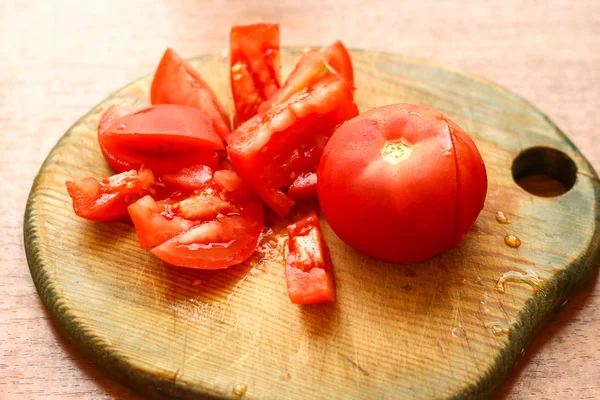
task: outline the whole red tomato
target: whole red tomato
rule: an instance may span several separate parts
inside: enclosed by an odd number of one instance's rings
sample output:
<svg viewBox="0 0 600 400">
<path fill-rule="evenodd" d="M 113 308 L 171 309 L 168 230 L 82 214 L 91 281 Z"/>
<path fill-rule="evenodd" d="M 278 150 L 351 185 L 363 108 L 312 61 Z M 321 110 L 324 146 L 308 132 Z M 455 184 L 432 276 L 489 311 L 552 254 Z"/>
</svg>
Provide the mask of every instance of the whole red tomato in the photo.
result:
<svg viewBox="0 0 600 400">
<path fill-rule="evenodd" d="M 436 110 L 416 105 L 396 104 L 372 109 L 346 122 L 337 129 L 326 146 L 317 172 L 318 194 L 322 210 L 331 227 L 343 241 L 363 252 L 386 261 L 405 263 L 421 261 L 459 245 L 482 209 L 487 191 L 487 178 L 484 163 L 474 143 L 464 130 Z"/>
</svg>

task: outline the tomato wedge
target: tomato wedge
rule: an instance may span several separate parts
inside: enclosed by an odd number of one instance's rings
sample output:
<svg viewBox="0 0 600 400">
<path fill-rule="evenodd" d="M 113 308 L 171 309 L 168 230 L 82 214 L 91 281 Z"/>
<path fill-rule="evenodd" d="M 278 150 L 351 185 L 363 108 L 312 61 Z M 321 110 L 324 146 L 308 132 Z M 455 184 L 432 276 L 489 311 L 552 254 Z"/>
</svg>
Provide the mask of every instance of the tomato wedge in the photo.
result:
<svg viewBox="0 0 600 400">
<path fill-rule="evenodd" d="M 259 106 L 276 92 L 281 85 L 280 68 L 280 37 L 279 24 L 260 23 L 249 25 L 232 27 L 230 37 L 230 58 L 231 72 L 230 77 L 232 92 L 236 109 L 237 123 L 243 123 L 257 113 Z"/>
<path fill-rule="evenodd" d="M 174 172 L 184 167 L 201 163 L 213 168 L 218 165 L 218 157 L 216 150 L 224 149 L 222 142 L 214 130 L 210 121 L 197 110 L 191 107 L 176 105 L 156 105 L 122 116 L 123 110 L 118 108 L 109 108 L 99 123 L 98 136 L 100 146 L 108 162 L 115 171 L 119 172 L 144 166 L 158 173 Z"/>
<path fill-rule="evenodd" d="M 325 242 L 316 213 L 313 211 L 303 219 L 287 227 L 289 239 L 285 273 L 289 298 L 293 304 L 311 304 L 335 301 L 335 288 L 333 272 L 328 248 Z"/>
<path fill-rule="evenodd" d="M 211 120 L 215 131 L 224 141 L 230 133 L 229 119 L 225 110 L 212 90 L 207 83 L 193 67 L 169 47 L 164 54 L 155 73 L 152 83 L 150 96 L 152 105 L 163 104 L 174 104 L 190 106 L 196 108 Z"/>
<path fill-rule="evenodd" d="M 323 55 L 327 63 L 337 72 L 348 81 L 352 87 L 354 83 L 354 78 L 353 67 L 350 55 L 348 51 L 341 41 L 338 40 L 328 47 L 323 50 Z"/>
<path fill-rule="evenodd" d="M 127 217 L 127 207 L 141 197 L 153 192 L 155 181 L 152 171 L 143 168 L 138 171 L 132 170 L 100 180 L 90 177 L 76 181 L 66 181 L 66 188 L 73 201 L 73 208 L 76 215 L 90 220 L 101 221 L 108 221 Z"/>
<path fill-rule="evenodd" d="M 215 173 L 189 196 L 156 201 L 150 196 L 144 197 L 129 207 L 129 212 L 136 229 L 141 248 L 151 248 L 153 254 L 167 263 L 177 266 L 201 269 L 222 269 L 243 262 L 254 252 L 263 228 L 263 208 L 261 202 L 252 193 L 236 173 L 228 170 L 222 170 Z"/>
<path fill-rule="evenodd" d="M 316 171 L 323 149 L 329 138 L 338 125 L 358 114 L 358 109 L 352 98 L 352 91 L 347 82 L 339 75 L 328 67 L 323 58 L 318 52 L 308 52 L 300 61 L 294 73 L 298 76 L 289 83 L 294 87 L 284 86 L 278 95 L 282 102 L 274 105 L 266 112 L 260 113 L 240 126 L 231 136 L 232 140 L 227 148 L 230 159 L 240 175 L 269 206 L 281 216 L 285 216 L 295 202 L 281 190 L 292 184 L 299 175 Z"/>
</svg>

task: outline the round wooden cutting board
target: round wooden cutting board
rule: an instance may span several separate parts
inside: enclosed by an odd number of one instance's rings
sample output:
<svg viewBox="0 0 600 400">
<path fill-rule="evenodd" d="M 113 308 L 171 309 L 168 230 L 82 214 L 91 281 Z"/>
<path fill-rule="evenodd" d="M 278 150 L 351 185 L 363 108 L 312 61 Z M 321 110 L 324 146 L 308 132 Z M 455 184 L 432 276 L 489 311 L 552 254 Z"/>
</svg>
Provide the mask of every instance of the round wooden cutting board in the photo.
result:
<svg viewBox="0 0 600 400">
<path fill-rule="evenodd" d="M 436 107 L 471 134 L 483 155 L 489 177 L 489 190 L 484 210 L 460 247 L 421 264 L 397 265 L 381 262 L 353 250 L 341 242 L 322 219 L 322 226 L 331 251 L 336 277 L 337 303 L 305 307 L 291 305 L 285 292 L 282 221 L 269 217 L 272 230 L 249 262 L 218 273 L 171 268 L 139 248 L 133 227 L 127 222 L 95 223 L 76 217 L 63 182 L 90 176 L 101 178 L 112 174 L 102 156 L 96 138 L 96 125 L 103 111 L 113 103 L 137 108 L 147 104 L 150 75 L 116 92 L 80 120 L 62 137 L 43 165 L 33 185 L 25 214 L 25 243 L 30 270 L 42 300 L 71 340 L 109 373 L 149 397 L 194 398 L 200 397 L 281 399 L 394 398 L 483 398 L 491 396 L 501 385 L 538 328 L 599 265 L 600 185 L 597 175 L 578 150 L 548 118 L 520 97 L 486 80 L 442 66 L 398 55 L 354 50 L 357 102 L 361 110 L 401 101 Z M 222 55 L 208 55 L 192 61 L 230 111 L 233 107 L 229 87 L 228 59 Z M 545 173 L 571 189 L 562 195 L 555 192 L 529 193 L 514 181 L 534 180 Z M 301 49 L 282 50 L 285 77 L 302 53 Z M 496 215 L 500 210 L 509 221 Z"/>
</svg>

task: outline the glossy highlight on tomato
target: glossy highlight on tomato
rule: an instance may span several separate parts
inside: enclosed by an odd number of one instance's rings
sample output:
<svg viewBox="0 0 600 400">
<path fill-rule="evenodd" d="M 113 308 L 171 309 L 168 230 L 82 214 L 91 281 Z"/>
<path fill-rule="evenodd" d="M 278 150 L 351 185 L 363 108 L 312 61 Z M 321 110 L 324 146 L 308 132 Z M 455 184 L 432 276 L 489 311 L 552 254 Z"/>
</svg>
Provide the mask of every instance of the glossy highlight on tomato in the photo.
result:
<svg viewBox="0 0 600 400">
<path fill-rule="evenodd" d="M 237 122 L 239 124 L 244 122 L 256 114 L 261 104 L 275 93 L 281 85 L 280 68 L 280 41 L 279 24 L 258 23 L 250 25 L 236 26 L 232 27 L 230 37 L 230 82 L 236 110 Z"/>
<path fill-rule="evenodd" d="M 174 172 L 182 168 L 200 163 L 215 168 L 218 164 L 218 156 L 216 151 L 224 149 L 223 143 L 215 132 L 209 119 L 192 107 L 165 104 L 149 107 L 127 114 L 125 108 L 111 107 L 103 115 L 98 126 L 98 141 L 108 163 L 117 172 L 145 167 L 156 173 L 165 173 Z"/>
<path fill-rule="evenodd" d="M 293 304 L 311 304 L 335 301 L 335 285 L 329 250 L 325 242 L 316 213 L 313 211 L 301 220 L 287 227 L 289 239 L 285 273 L 289 298 Z"/>
<path fill-rule="evenodd" d="M 487 178 L 484 164 L 477 148 L 467 133 L 437 110 L 417 105 L 395 104 L 372 109 L 340 126 L 327 144 L 317 172 L 318 180 L 318 195 L 323 212 L 330 226 L 341 239 L 358 250 L 383 260 L 401 263 L 422 261 L 459 245 L 483 208 L 487 190 Z"/>
</svg>

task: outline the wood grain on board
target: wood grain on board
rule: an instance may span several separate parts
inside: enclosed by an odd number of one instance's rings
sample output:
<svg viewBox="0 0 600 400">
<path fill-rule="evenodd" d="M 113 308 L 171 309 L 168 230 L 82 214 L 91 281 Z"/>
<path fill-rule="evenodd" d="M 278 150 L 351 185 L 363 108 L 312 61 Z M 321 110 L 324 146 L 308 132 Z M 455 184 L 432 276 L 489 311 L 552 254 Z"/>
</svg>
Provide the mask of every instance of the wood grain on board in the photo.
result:
<svg viewBox="0 0 600 400">
<path fill-rule="evenodd" d="M 595 134 L 600 118 L 597 110 L 600 100 L 600 4 L 595 1 L 550 1 L 546 2 L 509 0 L 502 2 L 456 1 L 388 2 L 329 1 L 279 1 L 224 1 L 207 3 L 194 1 L 129 1 L 77 2 L 66 0 L 46 2 L 10 1 L 0 2 L 0 100 L 0 160 L 2 228 L 0 270 L 0 398 L 94 398 L 138 399 L 131 391 L 100 372 L 58 332 L 36 294 L 26 262 L 22 239 L 23 211 L 31 183 L 45 157 L 64 131 L 101 99 L 125 83 L 153 70 L 166 46 L 172 46 L 187 57 L 225 48 L 230 24 L 266 20 L 282 22 L 282 39 L 285 44 L 324 44 L 340 38 L 351 47 L 385 50 L 432 59 L 483 75 L 526 97 L 562 128 L 598 170 L 600 166 L 600 145 Z M 596 398 L 600 387 L 600 287 L 594 278 L 557 314 L 522 358 L 517 372 L 503 390 L 503 397 L 517 399 Z"/>
<path fill-rule="evenodd" d="M 140 249 L 133 228 L 126 222 L 95 223 L 75 217 L 63 183 L 68 179 L 110 175 L 97 143 L 96 126 L 102 112 L 113 103 L 136 109 L 148 104 L 149 76 L 116 92 L 76 123 L 57 144 L 43 165 L 32 189 L 25 218 L 25 244 L 32 275 L 44 303 L 75 343 L 110 374 L 148 396 L 194 398 L 199 395 L 234 398 L 242 391 L 247 398 L 468 398 L 488 397 L 497 391 L 540 326 L 577 286 L 588 280 L 600 260 L 600 181 L 584 157 L 544 115 L 524 100 L 492 82 L 422 60 L 379 52 L 353 51 L 357 90 L 354 97 L 361 110 L 384 104 L 404 102 L 434 106 L 473 135 L 486 164 L 490 183 L 485 208 L 461 246 L 426 262 L 404 266 L 381 262 L 345 246 L 322 220 L 336 273 L 337 303 L 304 308 L 290 304 L 285 292 L 283 247 L 286 222 L 272 216 L 267 223 L 274 233 L 263 240 L 254 256 L 244 264 L 225 271 L 209 272 L 171 268 Z M 576 184 L 563 196 L 537 197 L 518 187 L 513 178 L 513 160 L 530 148 L 544 148 L 560 171 L 575 163 L 570 179 Z M 228 110 L 232 110 L 226 54 L 201 56 L 192 63 L 212 86 Z M 302 53 L 302 48 L 281 51 L 286 75 Z M 522 244 L 518 249 L 505 244 L 506 235 L 517 236 Z M 526 171 L 542 156 L 517 163 Z M 498 223 L 496 212 L 503 211 L 511 224 Z"/>
</svg>

